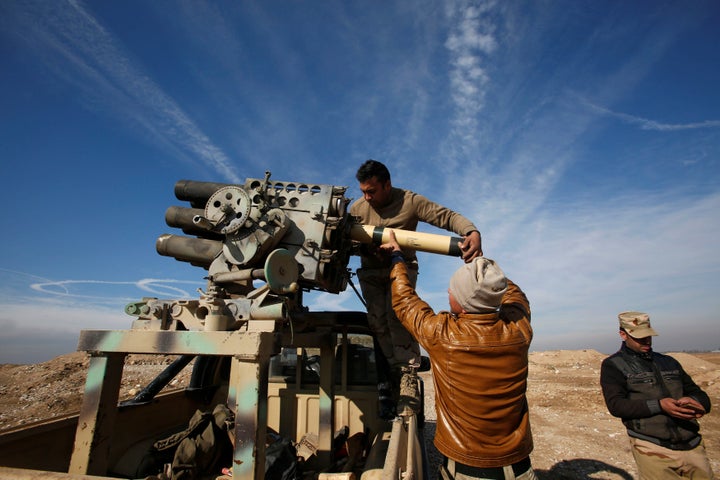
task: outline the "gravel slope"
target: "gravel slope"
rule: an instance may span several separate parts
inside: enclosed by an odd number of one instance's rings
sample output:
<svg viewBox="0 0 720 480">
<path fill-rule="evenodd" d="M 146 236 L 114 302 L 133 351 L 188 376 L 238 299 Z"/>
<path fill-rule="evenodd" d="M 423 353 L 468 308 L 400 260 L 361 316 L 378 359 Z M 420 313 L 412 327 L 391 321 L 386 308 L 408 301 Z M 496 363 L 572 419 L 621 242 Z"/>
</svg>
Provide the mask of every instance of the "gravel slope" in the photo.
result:
<svg viewBox="0 0 720 480">
<path fill-rule="evenodd" d="M 607 413 L 599 386 L 600 361 L 606 356 L 592 350 L 534 352 L 530 354 L 529 400 L 535 449 L 531 457 L 539 478 L 545 480 L 582 479 L 607 480 L 632 480 L 636 478 L 634 464 L 621 422 Z M 0 365 L 0 430 L 79 411 L 88 361 L 84 353 L 77 352 L 58 357 L 48 362 L 31 365 Z M 674 355 L 698 384 L 708 392 L 715 408 L 720 408 L 720 353 L 693 354 L 678 353 Z M 126 363 L 120 399 L 130 398 L 175 358 L 168 356 L 152 356 L 130 355 Z M 432 470 L 430 480 L 434 480 L 439 456 L 432 443 L 435 426 L 434 395 L 431 372 L 421 374 L 425 383 L 426 397 L 425 410 L 426 416 L 425 437 Z M 701 420 L 701 427 L 715 473 L 720 475 L 720 415 L 714 411 Z M 189 379 L 190 369 L 186 368 L 173 382 L 172 387 L 184 387 Z"/>
</svg>

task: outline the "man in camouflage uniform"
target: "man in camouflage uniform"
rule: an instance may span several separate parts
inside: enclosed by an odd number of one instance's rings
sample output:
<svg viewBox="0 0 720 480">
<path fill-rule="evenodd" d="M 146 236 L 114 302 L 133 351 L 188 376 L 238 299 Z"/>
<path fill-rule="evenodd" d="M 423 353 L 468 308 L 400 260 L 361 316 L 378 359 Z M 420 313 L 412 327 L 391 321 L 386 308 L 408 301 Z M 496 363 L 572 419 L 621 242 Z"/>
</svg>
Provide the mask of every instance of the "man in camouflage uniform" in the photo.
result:
<svg viewBox="0 0 720 480">
<path fill-rule="evenodd" d="M 690 479 L 701 480 L 714 478 L 699 430 L 698 419 L 710 411 L 711 405 L 709 397 L 691 378 L 674 358 L 654 352 L 652 348 L 652 337 L 658 335 L 651 326 L 648 313 L 630 311 L 619 314 L 620 336 L 623 341 L 620 350 L 602 362 L 600 382 L 607 407 L 612 415 L 621 418 L 627 429 L 633 453 L 641 479 L 654 480 Z"/>
</svg>

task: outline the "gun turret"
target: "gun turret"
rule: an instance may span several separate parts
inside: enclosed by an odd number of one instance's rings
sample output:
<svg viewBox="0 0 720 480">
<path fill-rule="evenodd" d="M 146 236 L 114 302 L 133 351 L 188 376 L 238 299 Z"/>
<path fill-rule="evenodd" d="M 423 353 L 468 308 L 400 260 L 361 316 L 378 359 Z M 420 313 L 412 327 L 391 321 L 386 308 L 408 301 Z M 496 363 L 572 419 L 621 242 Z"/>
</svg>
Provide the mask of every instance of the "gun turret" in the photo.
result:
<svg viewBox="0 0 720 480">
<path fill-rule="evenodd" d="M 351 253 L 350 222 L 347 212 L 348 199 L 344 196 L 347 187 L 279 181 L 271 181 L 268 172 L 264 179 L 247 179 L 244 185 L 239 185 L 183 180 L 176 183 L 175 192 L 177 199 L 190 202 L 190 208 L 173 206 L 166 211 L 165 219 L 169 226 L 179 228 L 187 235 L 194 235 L 196 239 L 166 233 L 157 239 L 156 248 L 159 254 L 172 257 L 208 269 L 210 280 L 221 281 L 248 277 L 245 272 L 264 268 L 269 254 L 276 249 L 285 249 L 298 265 L 298 287 L 336 293 L 345 290 L 347 283 L 347 265 Z"/>
<path fill-rule="evenodd" d="M 346 289 L 350 274 L 347 265 L 357 243 L 382 243 L 388 240 L 388 229 L 360 224 L 348 212 L 349 199 L 345 197 L 346 187 L 318 184 L 270 180 L 270 172 L 263 179 L 249 178 L 243 185 L 185 180 L 177 181 L 174 193 L 179 200 L 188 202 L 189 206 L 172 206 L 167 209 L 165 219 L 168 226 L 181 229 L 184 235 L 163 234 L 156 241 L 156 252 L 207 270 L 208 287 L 199 300 L 161 300 L 150 298 L 127 306 L 126 312 L 139 318 L 135 328 L 176 329 L 236 329 L 253 319 L 283 320 L 290 312 L 303 313 L 302 293 L 311 289 L 336 294 Z M 449 255 L 460 255 L 460 238 L 394 229 L 399 245 L 416 250 Z M 264 280 L 266 284 L 256 289 L 254 280 Z"/>
</svg>

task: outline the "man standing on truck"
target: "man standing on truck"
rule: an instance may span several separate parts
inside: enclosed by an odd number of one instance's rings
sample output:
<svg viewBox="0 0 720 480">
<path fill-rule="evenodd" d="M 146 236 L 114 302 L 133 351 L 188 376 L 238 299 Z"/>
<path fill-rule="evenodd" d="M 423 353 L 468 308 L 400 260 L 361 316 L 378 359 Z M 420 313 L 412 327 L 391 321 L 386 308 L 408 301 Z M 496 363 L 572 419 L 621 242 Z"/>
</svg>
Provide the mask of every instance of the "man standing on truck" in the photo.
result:
<svg viewBox="0 0 720 480">
<path fill-rule="evenodd" d="M 392 305 L 399 320 L 429 353 L 436 396 L 437 426 L 434 443 L 444 458 L 440 473 L 443 480 L 466 479 L 536 480 L 529 456 L 533 448 L 526 394 L 528 370 L 528 352 L 532 336 L 529 301 L 520 288 L 507 278 L 499 266 L 493 260 L 480 256 L 462 266 L 451 277 L 448 291 L 450 310 L 437 313 L 418 296 L 410 280 L 405 256 L 391 231 L 389 242 L 381 246 L 391 257 Z"/>
<path fill-rule="evenodd" d="M 643 312 L 629 311 L 618 314 L 621 341 L 621 350 L 603 360 L 600 381 L 607 408 L 612 415 L 621 418 L 627 429 L 633 454 L 641 479 L 681 479 L 710 480 L 714 478 L 699 429 L 698 419 L 711 410 L 711 404 L 708 395 L 696 384 L 675 359 L 652 351 L 652 337 L 658 335 L 651 326 L 649 315 Z"/>
<path fill-rule="evenodd" d="M 437 204 L 420 195 L 408 190 L 393 187 L 389 170 L 380 162 L 370 159 L 362 164 L 355 175 L 363 196 L 350 206 L 350 214 L 357 217 L 361 224 L 415 231 L 419 222 L 427 223 L 465 237 L 460 247 L 463 254 L 462 259 L 467 262 L 482 254 L 480 233 L 473 223 L 458 213 Z M 421 356 L 418 344 L 397 319 L 392 310 L 389 277 L 390 264 L 389 257 L 376 247 L 363 245 L 360 252 L 361 266 L 357 272 L 362 293 L 366 303 L 368 322 L 390 367 L 393 397 L 397 400 L 401 376 L 405 374 L 414 374 L 420 365 Z M 406 254 L 410 282 L 415 286 L 418 273 L 418 263 L 414 252 L 408 250 Z M 385 418 L 395 416 L 391 408 L 381 405 L 381 416 Z M 388 386 L 382 379 L 379 387 L 382 397 Z"/>
</svg>

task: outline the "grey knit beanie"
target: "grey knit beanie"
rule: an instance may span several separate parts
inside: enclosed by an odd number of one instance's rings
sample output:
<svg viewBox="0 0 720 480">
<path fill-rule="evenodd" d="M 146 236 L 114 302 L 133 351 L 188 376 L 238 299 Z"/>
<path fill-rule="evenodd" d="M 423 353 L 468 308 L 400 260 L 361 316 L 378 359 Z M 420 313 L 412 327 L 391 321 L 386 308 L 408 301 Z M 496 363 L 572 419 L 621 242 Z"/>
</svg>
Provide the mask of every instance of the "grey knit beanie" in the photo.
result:
<svg viewBox="0 0 720 480">
<path fill-rule="evenodd" d="M 503 296 L 507 289 L 507 279 L 504 273 L 493 260 L 483 257 L 477 257 L 471 262 L 465 264 L 457 270 L 450 280 L 449 288 L 450 292 L 461 307 L 468 313 L 481 313 L 495 310 L 500 306 Z"/>
</svg>

